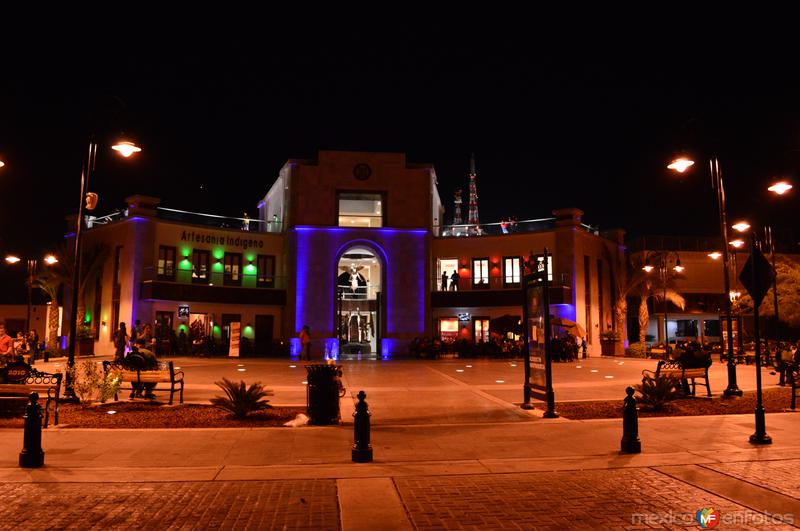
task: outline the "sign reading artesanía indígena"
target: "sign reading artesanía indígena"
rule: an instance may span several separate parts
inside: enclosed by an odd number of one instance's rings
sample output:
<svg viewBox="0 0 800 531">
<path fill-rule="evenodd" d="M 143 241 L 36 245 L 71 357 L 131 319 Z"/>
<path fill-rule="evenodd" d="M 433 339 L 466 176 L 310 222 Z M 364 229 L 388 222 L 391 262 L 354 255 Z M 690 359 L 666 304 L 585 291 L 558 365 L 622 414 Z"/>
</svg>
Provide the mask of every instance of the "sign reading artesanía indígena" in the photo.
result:
<svg viewBox="0 0 800 531">
<path fill-rule="evenodd" d="M 219 245 L 224 245 L 230 247 L 238 247 L 244 250 L 251 248 L 264 248 L 264 243 L 262 240 L 240 236 L 220 235 L 208 232 L 198 232 L 183 230 L 180 240 L 186 242 Z"/>
</svg>

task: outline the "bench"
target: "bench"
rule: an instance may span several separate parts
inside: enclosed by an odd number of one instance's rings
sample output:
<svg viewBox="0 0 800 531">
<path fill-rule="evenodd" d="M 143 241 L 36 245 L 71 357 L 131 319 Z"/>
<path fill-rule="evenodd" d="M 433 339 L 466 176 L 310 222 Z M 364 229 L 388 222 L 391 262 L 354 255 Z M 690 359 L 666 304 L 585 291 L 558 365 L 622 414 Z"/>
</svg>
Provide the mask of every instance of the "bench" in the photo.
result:
<svg viewBox="0 0 800 531">
<path fill-rule="evenodd" d="M 22 413 L 28 403 L 28 397 L 31 392 L 36 392 L 40 394 L 46 394 L 44 422 L 43 427 L 47 428 L 49 424 L 50 404 L 54 404 L 54 425 L 58 425 L 59 417 L 59 402 L 63 374 L 59 373 L 53 374 L 39 371 L 22 362 L 13 362 L 5 366 L 0 372 L 0 401 L 7 402 L 16 402 Z"/>
<path fill-rule="evenodd" d="M 659 361 L 655 372 L 647 370 L 642 371 L 643 377 L 657 378 L 659 376 L 664 376 L 673 378 L 682 381 L 691 380 L 691 396 L 695 396 L 696 384 L 696 379 L 702 379 L 706 381 L 698 385 L 704 385 L 707 389 L 707 395 L 711 398 L 711 394 L 708 377 L 708 370 L 711 364 L 710 358 L 704 367 L 688 367 L 680 360 L 663 360 Z"/>
<path fill-rule="evenodd" d="M 157 369 L 144 369 L 143 357 L 131 354 L 126 359 L 126 363 L 122 365 L 112 363 L 108 361 L 103 361 L 103 366 L 106 373 L 113 370 L 119 371 L 123 383 L 129 383 L 130 387 L 120 387 L 120 390 L 130 390 L 134 392 L 143 388 L 143 384 L 154 383 L 170 383 L 170 393 L 169 404 L 173 405 L 173 398 L 179 387 L 179 402 L 183 404 L 184 380 L 184 375 L 183 371 L 175 369 L 172 361 L 164 362 L 159 360 Z M 118 392 L 113 398 L 118 401 Z M 142 363 L 135 359 L 140 357 Z"/>
<path fill-rule="evenodd" d="M 799 386 L 800 388 L 800 363 L 792 362 L 785 363 L 787 378 L 791 385 L 791 410 L 796 410 L 797 392 Z"/>
</svg>

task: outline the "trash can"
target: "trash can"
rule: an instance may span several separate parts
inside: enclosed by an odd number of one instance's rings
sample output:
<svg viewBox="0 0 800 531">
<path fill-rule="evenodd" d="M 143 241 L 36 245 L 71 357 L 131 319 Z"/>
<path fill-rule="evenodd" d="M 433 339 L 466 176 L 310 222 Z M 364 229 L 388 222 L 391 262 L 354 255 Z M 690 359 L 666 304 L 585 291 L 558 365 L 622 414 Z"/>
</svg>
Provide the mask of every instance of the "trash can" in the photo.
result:
<svg viewBox="0 0 800 531">
<path fill-rule="evenodd" d="M 340 420 L 340 406 L 339 408 L 341 366 L 324 364 L 306 365 L 307 373 L 307 410 L 309 418 L 309 424 L 318 425 L 338 424 Z"/>
</svg>

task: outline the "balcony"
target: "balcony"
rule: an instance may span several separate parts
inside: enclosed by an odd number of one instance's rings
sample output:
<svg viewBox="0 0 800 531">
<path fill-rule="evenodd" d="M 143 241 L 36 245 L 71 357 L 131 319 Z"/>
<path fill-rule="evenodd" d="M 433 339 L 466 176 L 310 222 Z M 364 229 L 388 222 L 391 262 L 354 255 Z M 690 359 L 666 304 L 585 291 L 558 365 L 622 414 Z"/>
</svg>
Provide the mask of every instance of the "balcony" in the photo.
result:
<svg viewBox="0 0 800 531">
<path fill-rule="evenodd" d="M 520 284 L 504 284 L 502 277 L 490 277 L 487 284 L 482 283 L 474 284 L 472 278 L 463 278 L 459 279 L 457 290 L 442 290 L 441 279 L 433 279 L 433 289 L 431 295 L 431 307 L 486 307 L 509 306 L 521 306 L 522 302 L 521 288 Z M 550 286 L 550 304 L 572 304 L 572 298 L 571 285 L 566 277 L 560 280 L 552 282 Z M 452 287 L 448 280 L 448 288 Z"/>
<path fill-rule="evenodd" d="M 157 280 L 146 280 L 141 283 L 140 292 L 140 298 L 144 300 L 163 300 L 193 302 L 282 306 L 286 304 L 286 290 L 281 288 L 257 288 L 233 286 L 223 286 L 204 284 L 191 284 Z"/>
</svg>

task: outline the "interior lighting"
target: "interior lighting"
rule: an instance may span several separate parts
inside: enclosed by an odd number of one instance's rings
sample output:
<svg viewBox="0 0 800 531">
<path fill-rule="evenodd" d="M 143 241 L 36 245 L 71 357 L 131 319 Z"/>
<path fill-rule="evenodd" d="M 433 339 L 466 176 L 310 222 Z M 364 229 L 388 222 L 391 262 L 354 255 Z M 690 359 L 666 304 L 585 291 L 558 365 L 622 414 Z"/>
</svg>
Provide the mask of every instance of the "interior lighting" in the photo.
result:
<svg viewBox="0 0 800 531">
<path fill-rule="evenodd" d="M 680 173 L 684 173 L 688 168 L 694 165 L 694 161 L 684 157 L 680 157 L 672 161 L 666 168 L 676 171 Z"/>
</svg>

